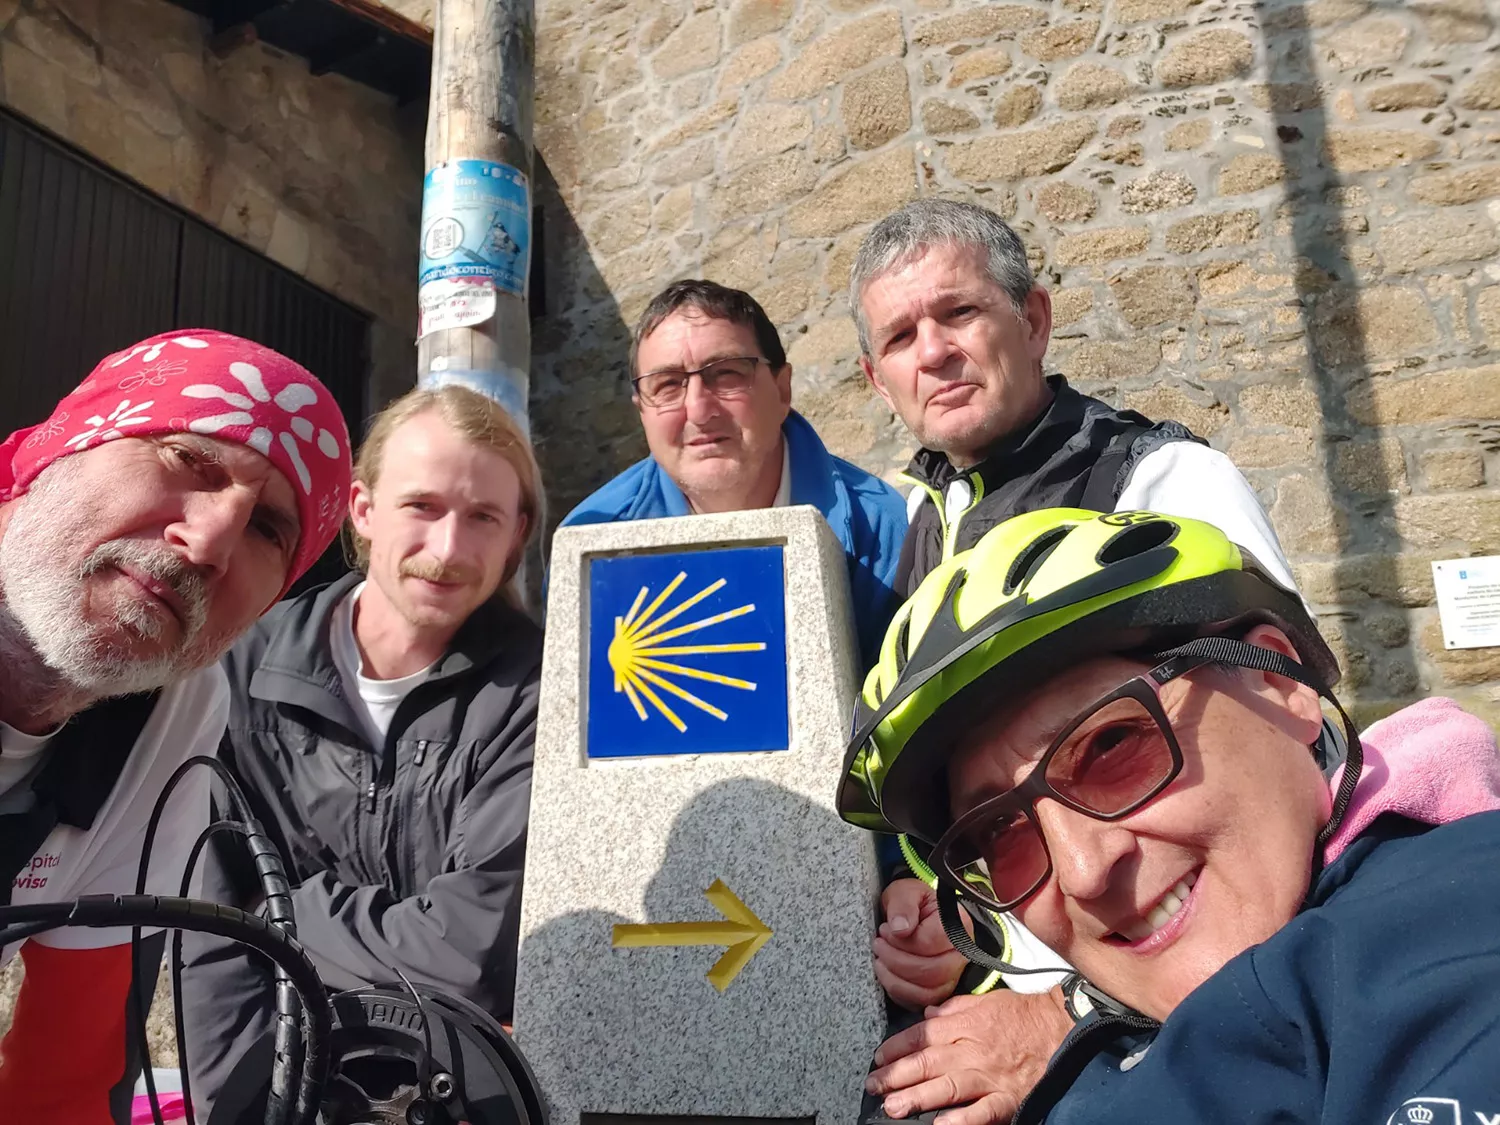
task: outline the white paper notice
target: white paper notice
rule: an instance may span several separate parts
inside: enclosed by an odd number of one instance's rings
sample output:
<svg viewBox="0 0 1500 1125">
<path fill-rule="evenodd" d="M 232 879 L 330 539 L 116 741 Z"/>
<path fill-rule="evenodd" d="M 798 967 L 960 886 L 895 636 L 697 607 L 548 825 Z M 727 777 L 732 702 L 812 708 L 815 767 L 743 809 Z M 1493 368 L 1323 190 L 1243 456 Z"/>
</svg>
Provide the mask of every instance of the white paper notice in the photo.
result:
<svg viewBox="0 0 1500 1125">
<path fill-rule="evenodd" d="M 1433 562 L 1432 567 L 1441 628 L 1446 649 L 1500 646 L 1500 556 L 1484 556 L 1465 559 Z"/>
<path fill-rule="evenodd" d="M 425 282 L 419 289 L 419 339 L 437 331 L 481 324 L 493 317 L 497 306 L 495 285 L 490 279 L 478 277 L 456 277 Z"/>
</svg>

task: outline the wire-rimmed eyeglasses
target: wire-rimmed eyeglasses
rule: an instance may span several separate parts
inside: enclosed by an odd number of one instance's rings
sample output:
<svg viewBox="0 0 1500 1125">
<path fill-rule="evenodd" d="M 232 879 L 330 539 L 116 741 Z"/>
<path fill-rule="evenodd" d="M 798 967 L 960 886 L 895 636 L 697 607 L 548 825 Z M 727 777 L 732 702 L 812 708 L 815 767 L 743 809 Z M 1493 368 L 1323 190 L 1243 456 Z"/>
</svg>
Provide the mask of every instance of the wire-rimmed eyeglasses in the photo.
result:
<svg viewBox="0 0 1500 1125">
<path fill-rule="evenodd" d="M 693 376 L 699 376 L 707 393 L 719 398 L 732 398 L 747 394 L 760 365 L 770 361 L 758 356 L 720 358 L 697 370 L 663 370 L 646 373 L 631 380 L 635 393 L 644 404 L 658 410 L 669 410 L 680 406 L 686 398 L 688 383 Z"/>
</svg>

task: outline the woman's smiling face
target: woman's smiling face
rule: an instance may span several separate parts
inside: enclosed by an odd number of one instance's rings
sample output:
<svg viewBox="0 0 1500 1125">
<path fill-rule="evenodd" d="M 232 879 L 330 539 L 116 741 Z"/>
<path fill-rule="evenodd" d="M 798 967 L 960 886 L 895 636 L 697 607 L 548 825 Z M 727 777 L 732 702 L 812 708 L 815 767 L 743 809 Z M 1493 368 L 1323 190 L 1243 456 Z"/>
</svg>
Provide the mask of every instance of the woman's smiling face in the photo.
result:
<svg viewBox="0 0 1500 1125">
<path fill-rule="evenodd" d="M 1312 689 L 1267 672 L 1207 667 L 1163 685 L 1159 697 L 1183 754 L 1183 770 L 1160 795 L 1132 814 L 1112 823 L 1095 819 L 1044 797 L 1034 806 L 1053 868 L 1045 883 L 1014 910 L 1024 925 L 1105 992 L 1154 1018 L 1164 1019 L 1183 998 L 1237 954 L 1272 935 L 1295 916 L 1308 887 L 1317 834 L 1331 812 L 1328 789 L 1308 748 L 1322 723 L 1318 699 Z M 1092 659 L 1057 677 L 1023 701 L 1000 710 L 963 740 L 948 771 L 954 817 L 1019 784 L 1063 729 L 1088 705 L 1148 669 L 1141 663 L 1112 656 Z M 1284 633 L 1259 625 L 1244 640 L 1296 657 Z"/>
</svg>

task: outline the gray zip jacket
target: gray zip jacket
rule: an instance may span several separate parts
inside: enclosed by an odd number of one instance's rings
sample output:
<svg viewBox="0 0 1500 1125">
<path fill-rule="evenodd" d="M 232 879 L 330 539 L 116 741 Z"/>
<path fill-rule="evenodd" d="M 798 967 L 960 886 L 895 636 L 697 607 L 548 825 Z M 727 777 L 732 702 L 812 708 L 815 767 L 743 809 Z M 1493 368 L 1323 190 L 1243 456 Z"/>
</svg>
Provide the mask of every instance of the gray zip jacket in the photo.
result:
<svg viewBox="0 0 1500 1125">
<path fill-rule="evenodd" d="M 430 674 L 401 702 L 381 747 L 374 746 L 344 696 L 328 633 L 334 607 L 362 578 L 356 574 L 274 607 L 224 658 L 231 689 L 231 713 L 220 753 L 287 862 L 299 938 L 332 991 L 395 980 L 397 968 L 414 981 L 466 999 L 508 1022 L 512 1003 L 542 644 L 541 629 L 521 612 L 494 601 L 474 612 Z M 186 935 L 182 997 L 194 1101 L 207 1108 L 237 1060 L 272 1026 L 274 995 L 270 966 L 240 945 L 204 935 Z M 225 843 L 207 851 L 203 896 L 242 906 L 259 904 L 260 892 L 240 841 L 221 835 Z"/>
</svg>

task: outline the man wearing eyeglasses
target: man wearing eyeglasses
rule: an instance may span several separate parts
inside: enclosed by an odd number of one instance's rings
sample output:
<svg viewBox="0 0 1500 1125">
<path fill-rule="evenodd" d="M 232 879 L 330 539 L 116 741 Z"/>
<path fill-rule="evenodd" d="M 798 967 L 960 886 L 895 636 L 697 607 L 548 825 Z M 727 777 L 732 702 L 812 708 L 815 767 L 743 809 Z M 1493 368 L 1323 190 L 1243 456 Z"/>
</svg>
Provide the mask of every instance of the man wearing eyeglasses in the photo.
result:
<svg viewBox="0 0 1500 1125">
<path fill-rule="evenodd" d="M 829 452 L 811 425 L 790 407 L 792 372 L 776 329 L 751 295 L 704 280 L 683 280 L 670 285 L 645 308 L 634 333 L 630 358 L 634 401 L 651 454 L 591 495 L 562 521 L 567 526 L 810 504 L 821 511 L 845 550 L 861 651 L 872 651 L 894 606 L 893 583 L 907 523 L 903 499 L 893 487 Z"/>
</svg>

